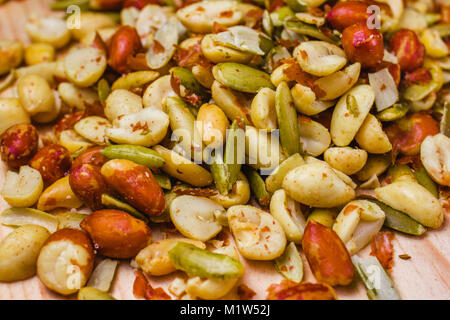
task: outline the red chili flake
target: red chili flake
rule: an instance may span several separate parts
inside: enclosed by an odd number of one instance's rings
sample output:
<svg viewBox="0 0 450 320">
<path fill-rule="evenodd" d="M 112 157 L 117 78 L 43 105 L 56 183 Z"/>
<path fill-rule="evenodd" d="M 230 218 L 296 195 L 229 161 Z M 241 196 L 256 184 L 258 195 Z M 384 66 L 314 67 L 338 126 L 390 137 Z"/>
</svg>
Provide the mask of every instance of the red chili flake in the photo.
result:
<svg viewBox="0 0 450 320">
<path fill-rule="evenodd" d="M 398 258 L 404 259 L 402 260 L 407 260 L 411 258 L 412 257 L 407 254 L 402 254 L 398 256 L 400 257 Z"/>
<path fill-rule="evenodd" d="M 314 82 L 317 78 L 303 71 L 298 64 L 299 63 L 291 63 L 287 68 L 283 70 L 283 73 L 287 76 L 290 81 L 295 81 L 305 86 L 307 86 L 311 88 L 311 89 L 315 94 L 317 98 L 320 98 L 326 95 L 326 92 L 325 92 L 318 87 L 318 86 L 314 84 Z"/>
<path fill-rule="evenodd" d="M 266 298 L 268 300 L 337 300 L 336 294 L 333 288 L 327 284 L 321 283 L 315 283 L 303 282 L 298 284 L 292 281 L 287 280 L 283 280 L 278 284 L 271 284 L 267 290 L 268 294 Z"/>
<path fill-rule="evenodd" d="M 312 15 L 317 17 L 321 17 L 325 16 L 325 12 L 321 9 L 317 7 L 309 7 L 308 9 L 308 13 Z"/>
<path fill-rule="evenodd" d="M 442 6 L 441 9 L 441 23 L 446 24 L 450 24 L 450 6 Z"/>
<path fill-rule="evenodd" d="M 147 122 L 143 122 L 145 123 L 143 125 L 139 120 L 137 123 L 133 124 L 131 124 L 132 132 L 137 132 L 135 131 L 142 130 L 144 132 L 148 132 L 149 130 L 149 128 Z"/>
<path fill-rule="evenodd" d="M 131 56 L 127 57 L 127 63 L 126 63 L 128 68 L 133 71 L 139 71 L 150 70 L 150 68 L 149 68 L 146 60 L 145 53 L 139 53 L 134 56 Z"/>
<path fill-rule="evenodd" d="M 403 85 L 406 86 L 419 85 L 423 85 L 428 83 L 432 80 L 432 76 L 429 70 L 425 68 L 419 68 L 411 72 L 407 72 L 404 74 L 403 81 Z"/>
<path fill-rule="evenodd" d="M 254 19 L 258 20 L 261 19 L 264 11 L 263 10 L 258 8 L 259 9 L 252 9 L 246 12 L 245 17 Z"/>
<path fill-rule="evenodd" d="M 293 40 L 282 39 L 278 39 L 277 41 L 276 39 L 276 43 L 286 48 L 293 48 L 298 46 L 300 42 L 297 39 L 293 41 Z"/>
<path fill-rule="evenodd" d="M 153 40 L 153 53 L 156 54 L 162 53 L 165 52 L 165 48 L 164 47 L 159 41 L 155 40 Z"/>
<path fill-rule="evenodd" d="M 407 164 L 411 164 L 412 168 L 415 170 L 417 170 L 423 167 L 419 154 L 414 156 L 405 156 L 398 158 L 397 158 L 395 163 L 409 165 Z"/>
<path fill-rule="evenodd" d="M 171 296 L 166 293 L 164 289 L 160 287 L 156 288 L 153 288 L 150 283 L 147 279 L 144 274 L 138 271 L 135 271 L 135 275 L 136 277 L 133 286 L 133 293 L 136 298 L 150 300 L 172 300 Z"/>
<path fill-rule="evenodd" d="M 176 48 L 176 52 L 174 56 L 174 60 L 179 66 L 191 68 L 195 65 L 200 65 L 207 68 L 212 68 L 213 64 L 204 56 L 202 52 L 200 43 L 201 39 L 195 44 L 187 49 L 184 49 L 178 46 Z"/>
<path fill-rule="evenodd" d="M 98 32 L 96 32 L 93 43 L 92 42 L 92 47 L 96 48 L 105 52 L 107 52 L 107 46 L 106 44 L 100 36 Z"/>
<path fill-rule="evenodd" d="M 274 0 L 270 2 L 270 5 L 268 11 L 271 12 L 272 12 L 284 6 L 284 0 Z"/>
<path fill-rule="evenodd" d="M 212 33 L 216 34 L 219 33 L 224 32 L 229 30 L 226 27 L 215 21 L 214 20 L 213 25 Z"/>
<path fill-rule="evenodd" d="M 219 17 L 222 18 L 229 18 L 233 17 L 234 12 L 231 10 L 226 10 L 228 11 L 224 11 L 219 14 Z"/>
<path fill-rule="evenodd" d="M 216 195 L 219 191 L 209 188 L 191 188 L 179 187 L 175 186 L 172 191 L 176 194 L 179 195 L 188 195 L 197 196 L 208 197 Z"/>
<path fill-rule="evenodd" d="M 251 300 L 256 294 L 257 293 L 245 284 L 240 284 L 237 288 L 237 293 L 239 297 L 240 300 Z"/>
<path fill-rule="evenodd" d="M 395 237 L 393 233 L 389 231 L 383 231 L 377 233 L 374 237 L 371 243 L 371 251 L 370 255 L 376 257 L 379 261 L 382 266 L 389 272 L 391 271 L 393 264 L 393 259 L 394 249 L 392 243 L 392 241 Z"/>
</svg>

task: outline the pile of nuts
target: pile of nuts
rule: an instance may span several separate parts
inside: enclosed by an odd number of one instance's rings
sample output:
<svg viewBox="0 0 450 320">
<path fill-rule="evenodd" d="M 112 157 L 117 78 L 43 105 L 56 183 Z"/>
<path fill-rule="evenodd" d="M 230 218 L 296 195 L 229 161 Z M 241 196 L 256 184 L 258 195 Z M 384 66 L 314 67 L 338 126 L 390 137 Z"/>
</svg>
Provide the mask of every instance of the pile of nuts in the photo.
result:
<svg viewBox="0 0 450 320">
<path fill-rule="evenodd" d="M 434 0 L 333 1 L 319 0 L 233 1 L 84 0 L 78 28 L 72 28 L 62 18 L 30 16 L 25 29 L 32 43 L 26 47 L 19 41 L 0 40 L 0 90 L 4 92 L 0 101 L 0 158 L 9 167 L 0 194 L 11 207 L 0 213 L 0 223 L 15 228 L 0 244 L 0 281 L 18 281 L 37 275 L 46 287 L 64 296 L 78 293 L 78 299 L 113 299 L 109 293 L 119 259 L 126 259 L 149 279 L 178 272 L 178 276 L 161 297 L 184 299 L 238 299 L 237 289 L 246 271 L 244 260 L 273 261 L 275 269 L 287 280 L 269 286 L 267 299 L 338 299 L 332 287 L 349 285 L 359 275 L 372 299 L 400 298 L 387 272 L 382 275 L 382 288 L 374 293 L 369 278 L 364 276 L 369 266 L 380 265 L 380 260 L 356 256 L 384 228 L 416 236 L 440 227 L 449 208 L 450 166 L 450 7 Z M 301 253 L 305 256 L 317 283 L 304 282 Z M 169 230 L 168 238 L 152 241 L 152 230 Z M 51 4 L 53 10 L 65 10 L 72 2 L 60 0 Z M 103 260 L 93 268 L 96 255 Z"/>
</svg>

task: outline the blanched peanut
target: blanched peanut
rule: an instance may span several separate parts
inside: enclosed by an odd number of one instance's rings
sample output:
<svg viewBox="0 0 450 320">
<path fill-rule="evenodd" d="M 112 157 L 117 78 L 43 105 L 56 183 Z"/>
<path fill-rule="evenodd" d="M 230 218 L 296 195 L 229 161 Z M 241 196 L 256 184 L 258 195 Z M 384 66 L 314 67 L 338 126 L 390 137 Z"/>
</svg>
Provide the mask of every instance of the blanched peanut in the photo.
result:
<svg viewBox="0 0 450 320">
<path fill-rule="evenodd" d="M 197 116 L 197 120 L 195 123 L 197 129 L 200 134 L 205 145 L 209 147 L 215 148 L 221 146 L 224 142 L 226 138 L 226 130 L 229 126 L 229 122 L 224 112 L 218 106 L 211 104 L 205 104 L 200 107 Z"/>
<path fill-rule="evenodd" d="M 27 65 L 33 65 L 38 64 L 44 62 L 49 62 L 54 60 L 55 56 L 55 52 L 54 47 L 48 44 L 44 43 L 36 43 L 29 46 L 25 49 L 25 61 Z"/>
<path fill-rule="evenodd" d="M 93 146 L 93 143 L 79 135 L 75 130 L 70 129 L 68 130 L 63 130 L 60 134 L 59 139 L 59 143 L 64 147 L 72 154 L 77 151 L 82 150 L 86 150 L 88 147 Z"/>
<path fill-rule="evenodd" d="M 286 244 L 286 237 L 282 227 L 269 213 L 255 207 L 247 205 L 238 205 L 229 208 L 227 212 L 230 229 L 236 242 L 238 250 L 245 258 L 253 260 L 271 260 L 280 256 L 284 251 Z"/>
<path fill-rule="evenodd" d="M 145 108 L 152 107 L 164 110 L 165 102 L 165 97 L 174 97 L 178 95 L 173 91 L 170 81 L 171 77 L 170 75 L 166 75 L 157 79 L 148 86 L 143 95 L 143 104 Z"/>
<path fill-rule="evenodd" d="M 21 64 L 24 54 L 23 44 L 19 41 L 15 41 L 1 40 L 0 43 L 0 54 L 2 57 L 0 64 L 0 76 L 10 71 L 11 69 L 16 67 Z"/>
<path fill-rule="evenodd" d="M 379 206 L 372 202 L 365 200 L 355 200 L 348 203 L 341 211 L 337 217 L 332 229 L 339 236 L 346 246 L 351 256 L 356 253 L 369 243 L 374 235 L 381 229 L 385 219 L 385 213 Z"/>
<path fill-rule="evenodd" d="M 92 12 L 82 12 L 80 16 L 80 21 L 79 28 L 75 28 L 71 29 L 71 33 L 75 39 L 80 40 L 89 34 L 103 28 L 114 27 L 117 25 L 113 18 L 107 14 Z"/>
<path fill-rule="evenodd" d="M 214 2 L 202 1 L 187 6 L 177 11 L 177 18 L 191 31 L 199 33 L 207 33 L 212 31 L 213 27 L 213 22 L 216 22 L 226 27 L 232 26 L 238 24 L 242 18 L 242 13 L 239 9 L 236 1 L 216 1 Z"/>
<path fill-rule="evenodd" d="M 43 182 L 40 172 L 28 166 L 21 166 L 18 174 L 12 171 L 7 172 L 3 187 L 1 193 L 2 197 L 12 206 L 17 207 L 29 207 L 36 203 L 43 189 Z"/>
<path fill-rule="evenodd" d="M 241 93 L 228 88 L 217 81 L 214 81 L 211 87 L 212 98 L 215 102 L 225 113 L 229 120 L 233 121 L 237 118 L 243 120 L 245 124 L 250 124 L 249 109 L 247 108 L 245 96 Z"/>
<path fill-rule="evenodd" d="M 373 176 L 378 176 L 387 170 L 389 166 L 392 162 L 391 155 L 369 155 L 365 165 L 360 171 L 356 173 L 357 179 L 361 181 L 365 181 L 369 179 Z"/>
<path fill-rule="evenodd" d="M 285 176 L 289 171 L 299 166 L 304 164 L 305 162 L 300 154 L 294 154 L 282 162 L 281 162 L 279 166 L 273 170 L 269 176 L 265 180 L 267 191 L 271 192 L 275 192 L 277 190 L 282 188 L 282 183 Z"/>
<path fill-rule="evenodd" d="M 248 63 L 252 59 L 253 55 L 248 52 L 239 51 L 239 50 L 221 45 L 215 42 L 213 34 L 208 34 L 203 37 L 201 44 L 201 48 L 202 52 L 207 59 L 215 63 L 229 62 L 244 63 Z"/>
<path fill-rule="evenodd" d="M 327 227 L 331 228 L 333 225 L 335 221 L 335 217 L 337 216 L 337 212 L 333 209 L 321 209 L 315 208 L 308 216 L 307 223 L 308 221 L 313 220 L 322 224 Z"/>
<path fill-rule="evenodd" d="M 203 86 L 210 89 L 214 81 L 214 77 L 213 76 L 210 68 L 205 67 L 201 65 L 194 65 L 191 70 L 196 80 Z"/>
<path fill-rule="evenodd" d="M 186 291 L 189 295 L 203 299 L 209 300 L 213 300 L 218 299 L 226 295 L 235 285 L 239 279 L 239 278 L 222 279 L 206 278 L 196 277 L 188 279 L 186 286 Z M 231 246 L 225 246 L 211 251 L 215 253 L 224 254 L 230 257 L 239 261 L 239 255 L 235 247 Z"/>
<path fill-rule="evenodd" d="M 89 116 L 91 117 L 86 117 L 78 121 L 74 126 L 74 130 L 80 135 L 84 138 L 90 141 L 101 145 L 106 143 L 105 138 L 105 132 L 112 127 L 108 120 L 104 118 L 97 116 Z"/>
<path fill-rule="evenodd" d="M 375 95 L 373 89 L 368 85 L 358 85 L 341 97 L 336 105 L 333 113 L 330 127 L 330 131 L 333 142 L 338 146 L 346 146 L 352 141 L 370 110 L 375 100 Z"/>
<path fill-rule="evenodd" d="M 55 106 L 55 99 L 52 91 L 47 81 L 43 77 L 36 75 L 30 74 L 22 77 L 18 80 L 17 87 L 17 91 L 20 102 L 29 115 L 33 116 L 39 113 L 48 112 L 54 110 Z"/>
<path fill-rule="evenodd" d="M 420 154 L 422 163 L 427 171 L 434 180 L 441 185 L 450 186 L 450 139 L 446 136 L 440 133 L 433 136 L 429 136 L 422 142 L 421 146 L 421 150 Z"/>
<path fill-rule="evenodd" d="M 318 76 L 327 76 L 341 69 L 347 62 L 344 51 L 337 46 L 323 41 L 305 41 L 294 49 L 294 54 L 301 68 L 308 73 Z"/>
<path fill-rule="evenodd" d="M 157 152 L 164 158 L 165 162 L 164 166 L 161 167 L 162 170 L 171 176 L 176 178 L 182 181 L 198 187 L 210 185 L 213 180 L 210 172 L 205 169 L 201 166 L 196 164 L 189 159 L 185 158 L 173 151 L 165 148 L 157 144 L 153 149 Z"/>
<path fill-rule="evenodd" d="M 369 113 L 361 126 L 356 134 L 355 138 L 359 146 L 365 150 L 370 153 L 377 154 L 381 154 L 386 153 L 392 150 L 392 146 L 386 134 L 383 130 L 381 123 L 375 116 Z"/>
<path fill-rule="evenodd" d="M 355 149 L 348 147 L 333 147 L 325 150 L 324 157 L 325 161 L 329 164 L 334 168 L 348 175 L 351 175 L 361 170 L 364 166 L 367 160 L 368 155 L 366 151 L 361 149 Z"/>
<path fill-rule="evenodd" d="M 69 175 L 58 180 L 44 190 L 44 192 L 40 195 L 37 207 L 39 210 L 46 211 L 51 210 L 57 208 L 78 208 L 82 206 L 82 201 L 75 195 L 70 186 L 69 181 Z"/>
<path fill-rule="evenodd" d="M 131 144 L 145 146 L 152 146 L 160 142 L 166 135 L 169 124 L 169 119 L 168 115 L 159 109 L 155 108 L 144 108 L 142 110 L 119 117 L 113 121 L 113 128 L 108 128 L 106 131 L 106 136 L 114 142 L 124 144 Z"/>
<path fill-rule="evenodd" d="M 314 121 L 310 118 L 303 116 L 298 116 L 299 129 L 300 137 L 300 141 L 302 145 L 303 152 L 304 152 L 312 156 L 318 156 L 324 152 L 329 146 L 331 142 L 331 137 L 328 129 L 318 122 Z"/>
<path fill-rule="evenodd" d="M 320 101 L 316 99 L 316 94 L 308 87 L 302 85 L 298 83 L 292 87 L 291 92 L 296 109 L 301 113 L 310 116 L 318 114 L 323 111 L 331 107 L 335 103 L 332 101 Z"/>
<path fill-rule="evenodd" d="M 85 110 L 87 106 L 92 106 L 100 103 L 98 95 L 93 89 L 89 88 L 80 88 L 70 83 L 66 82 L 63 82 L 58 85 L 58 91 L 59 95 L 64 103 L 70 107 L 75 108 L 79 110 Z"/>
<path fill-rule="evenodd" d="M 222 229 L 222 227 L 216 219 L 217 212 L 222 212 L 226 210 L 223 207 L 217 203 L 207 198 L 186 195 L 182 195 L 173 200 L 170 205 L 170 217 L 175 226 L 180 233 L 189 238 L 202 241 L 206 241 L 216 236 Z"/>
<path fill-rule="evenodd" d="M 52 17 L 42 18 L 33 15 L 25 26 L 26 32 L 33 42 L 37 42 L 46 43 L 51 45 L 56 48 L 61 48 L 69 42 L 71 38 L 71 33 L 67 28 L 66 23 L 64 20 Z"/>
<path fill-rule="evenodd" d="M 272 196 L 270 203 L 270 212 L 275 219 L 280 223 L 284 230 L 288 241 L 291 241 L 300 244 L 303 236 L 304 229 L 306 225 L 306 222 L 302 212 L 299 204 L 289 197 L 283 189 L 279 189 Z"/>
<path fill-rule="evenodd" d="M 256 128 L 269 130 L 269 131 L 277 128 L 277 117 L 275 107 L 275 91 L 269 88 L 261 88 L 255 96 L 252 101 L 251 108 L 251 119 Z"/>
<path fill-rule="evenodd" d="M 299 202 L 313 207 L 330 208 L 344 204 L 351 200 L 355 197 L 355 191 L 341 179 L 329 165 L 321 161 L 306 164 L 293 169 L 285 177 L 283 181 L 283 188 L 291 198 Z"/>
<path fill-rule="evenodd" d="M 37 258 L 42 246 L 50 235 L 50 233 L 43 227 L 35 225 L 25 225 L 16 229 L 0 242 L 0 281 L 16 281 L 26 279 L 36 274 L 36 264 Z"/>
<path fill-rule="evenodd" d="M 68 79 L 77 86 L 84 87 L 89 87 L 98 81 L 102 75 L 107 65 L 105 53 L 104 51 L 93 47 L 85 47 L 87 48 L 77 49 L 67 55 L 64 60 L 64 71 Z"/>
<path fill-rule="evenodd" d="M 0 117 L 3 121 L 0 121 L 0 134 L 2 134 L 9 128 L 14 125 L 19 124 L 27 124 L 31 121 L 29 116 L 20 103 L 19 99 L 13 98 L 0 98 Z"/>
<path fill-rule="evenodd" d="M 335 99 L 339 97 L 351 88 L 355 84 L 359 77 L 361 67 L 360 63 L 355 63 L 342 70 L 321 78 L 315 81 L 314 83 L 323 93 L 324 91 L 324 96 L 318 98 L 320 100 L 326 101 Z"/>
<path fill-rule="evenodd" d="M 37 261 L 37 275 L 46 287 L 63 295 L 68 295 L 76 292 L 85 285 L 92 271 L 94 260 L 94 252 L 93 247 L 89 238 L 84 232 L 73 229 L 61 229 L 51 235 L 44 244 L 39 254 Z"/>
<path fill-rule="evenodd" d="M 153 276 L 160 276 L 169 274 L 176 271 L 176 269 L 169 257 L 168 252 L 176 243 L 180 241 L 192 244 L 204 250 L 206 247 L 204 243 L 200 241 L 183 238 L 175 238 L 173 239 L 167 239 L 152 243 L 140 251 L 137 255 L 135 259 L 139 267 L 146 273 Z"/>
<path fill-rule="evenodd" d="M 409 181 L 398 181 L 380 188 L 376 188 L 375 192 L 379 200 L 393 208 L 405 213 L 425 226 L 433 228 L 439 228 L 443 222 L 444 217 L 443 208 L 439 202 L 428 190 L 418 183 Z"/>
<path fill-rule="evenodd" d="M 243 173 L 239 173 L 236 183 L 233 186 L 231 191 L 227 195 L 223 195 L 219 193 L 209 197 L 211 199 L 226 208 L 229 208 L 236 205 L 242 205 L 247 204 L 249 200 L 251 195 L 249 182 L 246 177 Z"/>
<path fill-rule="evenodd" d="M 142 99 L 139 95 L 135 94 L 128 90 L 122 89 L 118 89 L 111 92 L 111 94 L 107 97 L 104 111 L 107 118 L 111 121 L 115 120 L 120 116 L 140 111 L 143 108 Z"/>
<path fill-rule="evenodd" d="M 173 16 L 173 8 L 169 7 L 165 7 L 154 4 L 149 4 L 144 7 L 139 13 L 137 18 L 135 22 L 135 27 L 141 39 L 142 43 L 145 48 L 149 47 L 151 40 L 151 36 L 153 35 L 154 31 L 159 29 L 166 24 L 169 18 Z"/>
</svg>

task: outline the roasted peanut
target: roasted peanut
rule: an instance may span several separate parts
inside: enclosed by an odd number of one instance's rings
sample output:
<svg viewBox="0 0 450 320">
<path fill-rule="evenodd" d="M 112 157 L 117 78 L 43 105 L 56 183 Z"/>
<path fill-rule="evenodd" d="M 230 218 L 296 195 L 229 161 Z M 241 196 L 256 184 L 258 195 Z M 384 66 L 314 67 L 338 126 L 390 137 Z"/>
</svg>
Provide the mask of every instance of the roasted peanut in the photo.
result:
<svg viewBox="0 0 450 320">
<path fill-rule="evenodd" d="M 420 41 L 417 35 L 414 31 L 406 29 L 402 29 L 394 33 L 389 43 L 390 50 L 394 53 L 397 58 L 402 71 L 411 71 L 420 67 L 423 63 L 425 54 L 425 50 L 424 46 Z"/>
<path fill-rule="evenodd" d="M 354 63 L 357 62 L 361 63 L 362 67 L 373 67 L 382 61 L 384 54 L 383 36 L 378 29 L 369 29 L 365 23 L 358 23 L 345 28 L 342 34 L 342 45 L 349 60 Z"/>
<path fill-rule="evenodd" d="M 318 281 L 326 283 L 332 286 L 337 285 L 347 285 L 353 280 L 354 274 L 354 268 L 348 252 L 344 244 L 335 232 L 331 229 L 311 219 L 306 226 L 302 242 L 302 246 L 310 266 L 315 277 Z"/>
<path fill-rule="evenodd" d="M 0 149 L 2 160 L 6 162 L 11 168 L 18 168 L 23 165 L 27 164 L 37 151 L 38 147 L 39 134 L 35 127 L 30 124 L 19 124 L 11 127 L 6 130 L 1 137 L 0 144 Z"/>
<path fill-rule="evenodd" d="M 45 183 L 51 184 L 52 183 L 64 176 L 66 172 L 70 169 L 71 165 L 71 159 L 70 154 L 67 149 L 59 145 L 55 144 L 51 144 L 44 147 L 38 151 L 30 161 L 30 166 L 40 172 Z"/>
<path fill-rule="evenodd" d="M 344 2 L 339 2 L 331 8 L 331 10 L 327 13 L 326 18 L 327 22 L 331 24 L 336 30 L 342 31 L 346 28 L 354 24 L 361 23 L 366 23 L 369 16 L 367 10 L 369 4 L 365 2 L 361 1 L 346 1 Z"/>
<path fill-rule="evenodd" d="M 114 258 L 127 259 L 133 257 L 151 241 L 151 230 L 143 221 L 135 218 L 125 212 L 117 210 L 108 209 L 96 211 L 85 218 L 80 224 L 81 228 L 89 234 L 95 246 L 101 254 L 107 257 Z"/>
<path fill-rule="evenodd" d="M 128 160 L 122 159 L 116 159 L 106 162 L 101 169 L 101 173 L 108 185 L 119 193 L 128 202 L 137 209 L 149 216 L 159 216 L 164 210 L 166 205 L 163 191 L 157 182 L 152 173 L 147 167 L 140 165 Z"/>
<path fill-rule="evenodd" d="M 43 227 L 35 225 L 25 225 L 16 229 L 0 242 L 0 281 L 8 282 L 22 280 L 35 275 L 36 271 L 36 262 L 42 246 L 50 235 L 50 233 Z"/>
<path fill-rule="evenodd" d="M 84 232 L 73 229 L 61 229 L 51 235 L 44 244 L 39 254 L 37 261 L 37 275 L 46 287 L 54 291 L 63 295 L 68 295 L 76 292 L 85 285 L 92 271 L 94 260 L 94 250 L 91 242 L 89 238 Z"/>
<path fill-rule="evenodd" d="M 101 200 L 102 194 L 111 192 L 105 180 L 100 172 L 100 167 L 89 164 L 82 164 L 78 166 L 72 166 L 69 177 L 70 186 L 74 193 L 82 202 L 93 210 L 98 210 L 104 207 Z"/>
<path fill-rule="evenodd" d="M 112 68 L 118 72 L 123 73 L 131 72 L 127 64 L 127 59 L 137 53 L 141 48 L 141 44 L 139 36 L 135 28 L 128 26 L 121 26 L 114 34 L 111 38 L 109 42 L 108 49 L 108 54 L 109 58 L 108 63 Z"/>
</svg>

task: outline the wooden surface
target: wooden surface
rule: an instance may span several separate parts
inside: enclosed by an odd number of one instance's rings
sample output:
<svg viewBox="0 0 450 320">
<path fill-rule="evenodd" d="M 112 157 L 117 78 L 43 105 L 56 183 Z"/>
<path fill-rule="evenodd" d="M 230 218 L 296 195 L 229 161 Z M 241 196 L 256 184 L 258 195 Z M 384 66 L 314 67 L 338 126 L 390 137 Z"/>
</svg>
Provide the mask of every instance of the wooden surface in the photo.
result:
<svg viewBox="0 0 450 320">
<path fill-rule="evenodd" d="M 394 264 L 392 275 L 395 285 L 402 299 L 450 299 L 450 233 L 449 218 L 448 213 L 441 229 L 429 231 L 422 237 L 412 237 L 396 233 L 396 237 L 393 242 L 395 251 Z M 28 43 L 29 41 L 24 31 L 24 25 L 28 16 L 33 13 L 44 14 L 49 14 L 48 5 L 53 0 L 24 0 L 22 1 L 12 1 L 0 6 L 0 39 L 16 39 Z M 0 299 L 59 299 L 64 298 L 46 289 L 36 276 L 29 279 L 13 283 L 0 283 Z M 272 283 L 279 283 L 283 278 L 276 273 L 271 262 L 245 261 L 246 271 L 242 281 L 257 292 L 256 299 L 264 299 L 266 295 L 265 289 Z M 118 270 L 111 293 L 116 299 L 134 299 L 132 289 L 134 278 L 133 270 L 129 265 L 129 261 L 122 261 Z M 336 289 L 339 299 L 368 299 L 361 281 L 357 280 L 352 285 L 345 287 L 337 287 Z M 181 276 L 180 272 L 169 276 L 152 279 L 154 286 L 166 286 L 176 276 Z M 305 258 L 302 253 L 305 269 L 305 280 L 315 282 Z M 0 188 L 3 184 L 7 167 L 1 162 L 0 167 Z M 6 236 L 12 229 L 0 225 L 0 239 Z M 154 229 L 153 234 L 154 241 L 162 239 L 162 234 Z M 0 198 L 0 211 L 8 207 L 7 203 Z M 402 260 L 397 256 L 401 254 L 407 254 L 412 257 L 408 260 Z M 370 249 L 367 247 L 357 255 L 365 256 L 369 254 Z M 3 96 L 12 96 L 12 91 L 3 93 Z"/>
</svg>

